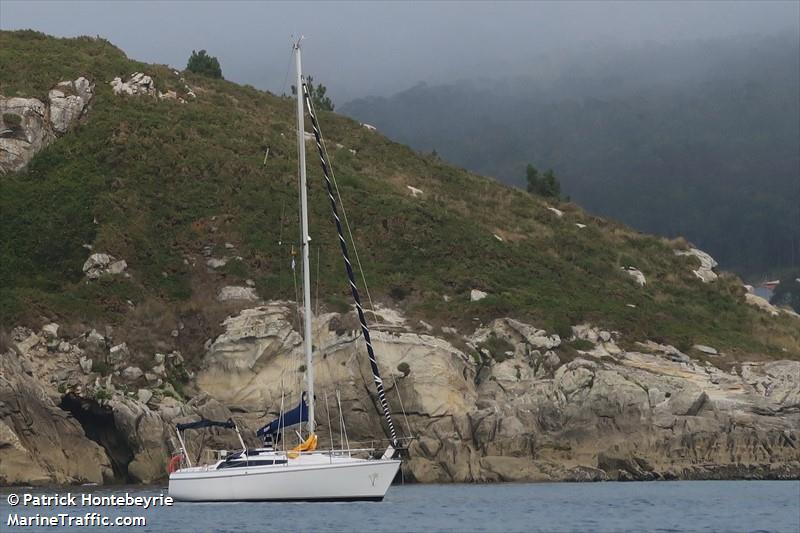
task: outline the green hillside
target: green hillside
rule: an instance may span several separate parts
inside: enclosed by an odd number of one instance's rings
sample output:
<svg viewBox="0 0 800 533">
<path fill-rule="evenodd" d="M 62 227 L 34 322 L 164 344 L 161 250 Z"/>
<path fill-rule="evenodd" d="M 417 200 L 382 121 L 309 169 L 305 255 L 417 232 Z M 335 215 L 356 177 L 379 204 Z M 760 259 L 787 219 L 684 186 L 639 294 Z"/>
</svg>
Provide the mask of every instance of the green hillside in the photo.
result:
<svg viewBox="0 0 800 533">
<path fill-rule="evenodd" d="M 182 349 L 194 357 L 230 308 L 213 300 L 219 287 L 254 280 L 259 294 L 265 299 L 296 299 L 290 264 L 292 243 L 298 241 L 294 101 L 247 87 L 131 60 L 105 40 L 89 38 L 59 39 L 28 31 L 0 33 L 0 95 L 42 98 L 55 83 L 83 75 L 97 83 L 92 107 L 82 123 L 36 156 L 25 172 L 0 177 L 0 323 L 7 329 L 16 324 L 55 319 L 67 324 L 111 324 L 141 350 L 173 342 L 169 332 L 181 321 L 189 333 L 181 336 Z M 565 213 L 559 219 L 543 200 L 413 151 L 336 114 L 322 112 L 320 119 L 373 298 L 436 325 L 456 325 L 465 329 L 496 317 L 514 316 L 565 336 L 571 325 L 588 322 L 622 332 L 626 341 L 653 339 L 686 348 L 695 343 L 709 344 L 733 354 L 800 357 L 800 332 L 791 317 L 772 318 L 745 304 L 741 281 L 730 274 L 704 285 L 692 272 L 697 260 L 673 255 L 686 242 L 669 242 L 590 215 L 573 204 L 555 205 Z M 342 309 L 349 296 L 315 152 L 309 151 L 312 265 L 320 280 L 313 288 L 322 309 Z M 182 75 L 198 97 L 185 103 L 149 97 L 114 95 L 108 82 L 118 75 L 125 79 L 138 70 L 152 76 L 161 90 L 183 88 Z M 110 276 L 88 284 L 80 270 L 89 253 L 84 244 L 128 261 L 130 277 Z M 648 284 L 641 288 L 620 268 L 633 265 L 645 274 Z M 220 270 L 208 269 L 204 252 L 232 259 Z M 472 288 L 490 294 L 480 302 L 469 302 Z M 424 191 L 414 198 L 407 185 Z"/>
</svg>

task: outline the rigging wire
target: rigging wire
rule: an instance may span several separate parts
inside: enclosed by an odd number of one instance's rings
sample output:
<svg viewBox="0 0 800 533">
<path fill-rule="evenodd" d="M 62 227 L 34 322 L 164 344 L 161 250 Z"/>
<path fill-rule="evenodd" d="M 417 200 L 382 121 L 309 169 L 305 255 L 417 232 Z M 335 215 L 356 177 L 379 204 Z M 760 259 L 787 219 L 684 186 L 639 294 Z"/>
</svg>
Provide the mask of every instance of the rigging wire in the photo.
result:
<svg viewBox="0 0 800 533">
<path fill-rule="evenodd" d="M 290 52 L 288 61 L 287 62 L 286 74 L 284 80 L 281 91 L 282 94 L 285 94 L 286 86 L 288 82 L 288 77 L 290 73 L 291 65 L 294 53 L 294 49 L 292 48 Z"/>
<path fill-rule="evenodd" d="M 330 413 L 328 398 L 328 392 L 326 388 L 325 395 L 325 402 L 328 424 L 328 428 L 331 445 L 331 451 L 333 451 L 335 446 L 334 444 L 333 431 L 331 420 Z"/>
<path fill-rule="evenodd" d="M 369 304 L 369 310 L 372 314 L 373 320 L 377 320 L 377 315 L 367 283 L 367 278 L 364 272 L 364 268 L 361 264 L 361 259 L 358 254 L 358 247 L 350 225 L 343 199 L 336 179 L 336 174 L 333 168 L 333 162 L 328 152 L 328 147 L 325 141 L 325 137 L 322 133 L 322 128 L 317 120 L 317 128 L 319 132 L 320 143 L 325 157 L 329 162 L 328 167 L 339 204 L 342 209 L 342 216 L 351 243 L 361 277 L 361 282 L 364 286 L 364 292 L 366 293 Z M 413 436 L 403 404 L 403 400 L 400 394 L 400 390 L 397 386 L 397 381 L 395 378 L 395 392 L 399 401 L 408 432 L 409 437 Z M 314 104 L 310 97 L 305 100 L 311 108 L 311 112 L 315 114 Z M 392 377 L 394 380 L 394 373 Z"/>
<path fill-rule="evenodd" d="M 371 296 L 362 264 L 360 260 L 356 243 L 351 228 L 344 203 L 338 185 L 333 167 L 332 160 L 328 152 L 326 142 L 318 120 L 316 126 L 319 133 L 319 140 L 325 157 L 329 162 L 328 168 L 331 178 L 342 212 L 343 218 L 358 267 L 369 305 L 369 310 L 372 314 L 373 320 L 377 320 L 377 315 Z M 395 391 L 399 400 L 405 423 L 409 431 L 409 437 L 412 436 L 409 423 L 404 409 L 402 406 L 402 400 L 400 392 L 395 379 Z M 316 115 L 311 97 L 304 100 L 306 100 L 312 114 Z"/>
<path fill-rule="evenodd" d="M 401 396 L 399 390 L 396 378 L 394 374 L 391 374 L 393 378 L 395 391 L 396 391 L 397 395 L 400 405 L 404 420 L 405 421 L 408 433 L 408 437 L 411 437 L 413 434 L 410 427 L 403 404 Z"/>
<path fill-rule="evenodd" d="M 316 292 L 315 297 L 316 301 L 315 312 L 315 316 L 319 316 L 319 308 L 320 304 L 319 297 L 320 275 L 319 276 L 320 264 L 320 256 L 321 252 L 318 244 L 317 251 L 317 257 L 316 280 Z"/>
<path fill-rule="evenodd" d="M 343 437 L 343 441 L 342 445 L 344 450 L 345 444 L 347 449 L 348 455 L 351 453 L 349 440 L 347 434 L 343 411 L 341 404 L 340 392 L 337 388 L 336 395 L 339 412 L 340 420 L 340 430 Z"/>
<path fill-rule="evenodd" d="M 329 154 L 321 126 L 318 121 L 317 125 L 320 135 L 321 146 L 326 159 L 330 162 L 328 167 L 340 207 L 341 207 L 344 222 L 353 251 L 356 262 L 369 304 L 369 310 L 375 319 L 376 315 L 372 298 L 367 283 L 363 268 L 361 263 L 356 244 L 351 228 L 347 214 L 338 185 L 333 167 L 333 161 Z M 309 107 L 312 107 L 312 112 L 317 113 L 313 108 L 313 102 L 308 98 Z"/>
</svg>

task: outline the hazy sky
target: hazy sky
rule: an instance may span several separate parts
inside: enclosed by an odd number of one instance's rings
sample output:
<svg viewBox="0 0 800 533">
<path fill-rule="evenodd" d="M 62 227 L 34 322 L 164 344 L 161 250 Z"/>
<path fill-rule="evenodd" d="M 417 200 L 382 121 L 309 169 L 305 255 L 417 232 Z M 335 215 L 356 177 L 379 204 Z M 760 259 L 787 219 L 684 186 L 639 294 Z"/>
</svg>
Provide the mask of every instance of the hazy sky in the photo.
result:
<svg viewBox="0 0 800 533">
<path fill-rule="evenodd" d="M 292 35 L 305 34 L 305 70 L 327 86 L 338 103 L 358 96 L 393 93 L 422 81 L 433 83 L 454 79 L 522 73 L 540 58 L 580 53 L 600 45 L 638 46 L 649 41 L 666 42 L 785 31 L 800 32 L 800 1 L 712 2 L 599 2 L 356 2 L 130 1 L 70 1 L 0 0 L 0 29 L 31 28 L 58 36 L 99 35 L 107 38 L 135 59 L 184 67 L 191 50 L 204 48 L 220 59 L 225 78 L 280 93 L 288 90 L 285 83 Z"/>
</svg>

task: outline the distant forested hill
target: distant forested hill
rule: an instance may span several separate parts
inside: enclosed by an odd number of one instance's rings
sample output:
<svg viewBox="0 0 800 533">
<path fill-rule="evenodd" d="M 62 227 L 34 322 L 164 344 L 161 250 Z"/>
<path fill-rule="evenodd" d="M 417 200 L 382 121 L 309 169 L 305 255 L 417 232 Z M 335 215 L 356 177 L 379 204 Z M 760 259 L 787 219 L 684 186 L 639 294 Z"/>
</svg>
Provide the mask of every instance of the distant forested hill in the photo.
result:
<svg viewBox="0 0 800 533">
<path fill-rule="evenodd" d="M 795 33 L 764 38 L 744 38 L 666 46 L 652 45 L 633 51 L 588 50 L 582 58 L 565 60 L 556 68 L 531 69 L 530 76 L 513 79 L 468 81 L 439 86 L 419 85 L 388 98 L 366 98 L 341 106 L 341 112 L 377 126 L 382 132 L 421 151 L 432 152 L 476 172 L 492 175 L 509 184 L 523 185 L 526 163 L 554 169 L 568 195 L 591 211 L 623 221 L 643 231 L 671 236 L 681 234 L 713 254 L 725 267 L 752 278 L 796 268 L 800 262 L 800 44 Z"/>
</svg>

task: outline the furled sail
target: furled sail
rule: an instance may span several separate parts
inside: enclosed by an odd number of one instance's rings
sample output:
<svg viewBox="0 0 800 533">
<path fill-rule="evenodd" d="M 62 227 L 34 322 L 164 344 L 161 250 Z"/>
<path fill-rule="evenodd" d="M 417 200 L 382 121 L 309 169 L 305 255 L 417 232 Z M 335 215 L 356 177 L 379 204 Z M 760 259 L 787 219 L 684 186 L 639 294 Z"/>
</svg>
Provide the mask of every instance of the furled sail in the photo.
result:
<svg viewBox="0 0 800 533">
<path fill-rule="evenodd" d="M 329 165 L 322 146 L 321 135 L 316 116 L 310 97 L 307 84 L 303 82 L 302 87 L 304 99 L 312 122 L 313 131 L 327 188 L 333 216 L 338 234 L 343 259 L 348 277 L 352 295 L 357 311 L 368 354 L 369 360 L 380 405 L 388 426 L 392 447 L 398 448 L 399 444 L 376 359 L 370 336 L 370 331 L 366 321 L 358 289 L 355 282 L 355 278 L 340 220 L 336 201 L 330 176 Z"/>
<path fill-rule="evenodd" d="M 257 431 L 257 436 L 262 437 L 269 435 L 276 435 L 282 428 L 291 426 L 308 421 L 308 405 L 306 399 L 306 393 L 304 392 L 298 406 L 291 410 L 282 414 L 277 418 L 264 426 Z"/>
</svg>

